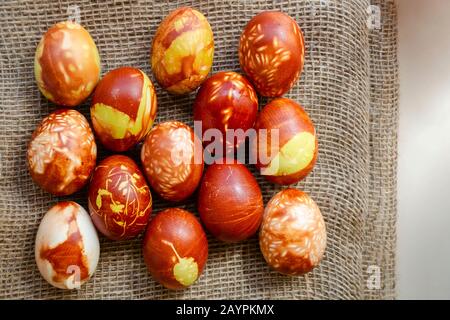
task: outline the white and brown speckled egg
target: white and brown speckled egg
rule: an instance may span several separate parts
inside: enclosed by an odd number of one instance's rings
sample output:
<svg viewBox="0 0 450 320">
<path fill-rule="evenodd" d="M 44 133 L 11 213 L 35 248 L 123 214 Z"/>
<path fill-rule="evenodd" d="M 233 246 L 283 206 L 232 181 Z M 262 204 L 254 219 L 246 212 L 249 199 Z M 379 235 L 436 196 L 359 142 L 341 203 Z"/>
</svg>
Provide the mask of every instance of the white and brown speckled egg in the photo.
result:
<svg viewBox="0 0 450 320">
<path fill-rule="evenodd" d="M 203 157 L 203 150 L 200 139 L 195 135 L 194 130 L 182 122 L 176 121 L 168 121 L 159 124 L 153 128 L 148 135 L 141 149 L 141 159 L 145 174 L 152 188 L 163 198 L 170 201 L 182 201 L 191 195 L 196 189 L 199 184 L 203 171 L 204 164 Z"/>
<path fill-rule="evenodd" d="M 54 206 L 46 213 L 41 222 L 36 236 L 35 247 L 35 260 L 42 277 L 53 286 L 63 289 L 72 289 L 77 288 L 87 281 L 94 273 L 99 260 L 100 248 L 98 236 L 89 215 L 84 208 L 72 201 L 60 202 Z"/>
<path fill-rule="evenodd" d="M 310 271 L 319 264 L 324 254 L 326 246 L 326 227 L 320 210 L 316 203 L 305 193 L 296 189 L 289 188 L 277 193 L 269 202 L 265 210 L 259 236 L 261 252 L 269 265 L 275 270 L 283 274 L 292 275 L 299 275 L 304 274 Z"/>
<path fill-rule="evenodd" d="M 93 134 L 88 122 L 84 116 L 77 111 L 69 109 L 62 109 L 54 112 L 44 118 L 33 134 L 27 150 L 27 156 L 29 171 L 34 181 L 42 188 L 48 192 L 60 196 L 69 195 L 81 189 L 88 180 L 95 166 L 97 153 L 97 149 Z"/>
</svg>

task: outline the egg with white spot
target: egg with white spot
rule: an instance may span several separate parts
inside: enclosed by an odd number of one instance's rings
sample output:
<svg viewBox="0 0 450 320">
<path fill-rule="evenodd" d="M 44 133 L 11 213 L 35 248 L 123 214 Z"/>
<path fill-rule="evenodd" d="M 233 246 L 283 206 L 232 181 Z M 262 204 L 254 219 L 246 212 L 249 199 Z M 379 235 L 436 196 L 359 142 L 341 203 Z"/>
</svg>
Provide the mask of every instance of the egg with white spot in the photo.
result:
<svg viewBox="0 0 450 320">
<path fill-rule="evenodd" d="M 44 216 L 41 222 L 36 236 L 35 247 L 35 258 L 37 266 L 42 276 L 47 282 L 56 287 L 62 289 L 71 289 L 78 288 L 92 277 L 96 269 L 99 260 L 100 250 L 99 240 L 96 231 L 88 214 L 85 209 L 76 203 L 71 201 L 56 203 Z"/>
<path fill-rule="evenodd" d="M 324 254 L 326 247 L 326 230 L 325 223 L 320 210 L 316 203 L 305 193 L 296 189 L 290 188 L 277 193 L 269 202 L 265 210 L 259 236 L 260 249 L 267 263 L 275 270 L 283 274 L 290 275 L 301 275 L 309 272 L 320 263 Z"/>
</svg>

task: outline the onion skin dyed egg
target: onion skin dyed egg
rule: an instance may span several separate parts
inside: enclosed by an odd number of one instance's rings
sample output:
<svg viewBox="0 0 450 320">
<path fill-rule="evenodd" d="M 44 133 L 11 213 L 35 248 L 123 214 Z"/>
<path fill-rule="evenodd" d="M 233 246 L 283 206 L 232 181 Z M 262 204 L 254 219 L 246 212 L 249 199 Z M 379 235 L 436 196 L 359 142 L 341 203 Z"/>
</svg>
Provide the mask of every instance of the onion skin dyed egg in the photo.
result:
<svg viewBox="0 0 450 320">
<path fill-rule="evenodd" d="M 202 85 L 198 92 L 194 105 L 194 120 L 198 121 L 202 121 L 202 130 L 204 136 L 205 131 L 211 129 L 219 129 L 224 137 L 227 129 L 242 129 L 244 132 L 253 127 L 257 115 L 258 107 L 258 100 L 255 91 L 249 81 L 241 75 L 235 72 L 219 72 L 207 79 Z M 246 140 L 237 138 L 231 146 L 226 146 L 226 151 L 231 147 L 238 147 Z"/>
<path fill-rule="evenodd" d="M 258 143 L 257 166 L 266 179 L 274 183 L 285 185 L 293 184 L 299 181 L 308 175 L 312 170 L 317 160 L 318 144 L 315 128 L 310 118 L 301 106 L 292 100 L 285 98 L 278 98 L 273 100 L 261 110 L 255 124 L 255 128 L 258 136 Z M 272 133 L 271 129 L 278 130 L 278 139 L 279 143 L 272 143 L 272 138 L 277 137 Z M 260 130 L 265 128 L 267 131 Z"/>
<path fill-rule="evenodd" d="M 219 240 L 227 242 L 236 242 L 247 239 L 256 233 L 260 225 L 264 209 L 261 191 L 256 180 L 248 169 L 242 164 L 235 161 L 232 163 L 226 163 L 224 159 L 222 164 L 215 163 L 208 167 L 202 180 L 198 198 L 198 210 L 201 219 L 207 230 Z M 233 162 L 229 158 L 226 162 Z"/>
<path fill-rule="evenodd" d="M 68 107 L 73 107 L 78 105 L 84 101 L 91 93 L 99 81 L 101 68 L 99 54 L 96 46 L 88 31 L 78 24 L 74 22 L 67 21 L 58 23 L 51 27 L 44 35 L 37 46 L 34 63 L 34 68 L 36 81 L 41 92 L 45 97 L 56 104 Z"/>
<path fill-rule="evenodd" d="M 200 223 L 193 214 L 185 210 L 176 208 L 169 208 L 157 214 L 150 222 L 147 228 L 143 243 L 143 253 L 145 262 L 149 271 L 153 278 L 164 286 L 169 289 L 183 289 L 193 284 L 200 276 L 204 268 L 208 255 L 208 243 L 206 235 Z"/>
<path fill-rule="evenodd" d="M 239 47 L 239 59 L 241 67 L 255 86 L 257 92 L 266 97 L 280 97 L 292 87 L 299 77 L 303 69 L 305 49 L 303 35 L 301 30 L 295 20 L 281 12 L 271 11 L 267 11 L 259 14 L 252 18 L 246 26 L 241 35 Z"/>
<path fill-rule="evenodd" d="M 141 150 L 141 159 L 143 168 L 151 187 L 163 198 L 170 201 L 182 201 L 191 195 L 196 189 L 201 179 L 204 166 L 202 145 L 200 139 L 196 136 L 191 128 L 182 122 L 174 121 L 169 121 L 158 124 L 151 130 L 144 143 Z"/>
<path fill-rule="evenodd" d="M 100 250 L 99 240 L 94 226 L 85 209 L 76 203 L 71 201 L 57 203 L 44 215 L 37 232 L 35 243 L 35 260 L 42 277 L 49 283 L 54 286 L 61 289 L 71 289 L 78 288 L 84 283 L 88 281 L 95 271 L 99 260 Z"/>
<path fill-rule="evenodd" d="M 122 67 L 111 71 L 106 74 L 99 83 L 93 96 L 90 112 L 94 130 L 97 136 L 103 145 L 110 150 L 118 152 L 122 152 L 127 150 L 143 139 L 147 135 L 151 128 L 157 112 L 157 99 L 153 84 L 146 74 L 139 69 L 128 67 Z"/>
<path fill-rule="evenodd" d="M 97 154 L 97 148 L 94 137 L 88 122 L 84 116 L 76 110 L 70 109 L 60 109 L 45 117 L 34 132 L 29 143 L 27 153 L 28 168 L 32 178 L 38 185 L 46 191 L 54 195 L 61 196 L 69 195 L 79 190 L 86 184 L 95 166 Z"/>
<path fill-rule="evenodd" d="M 133 238 L 145 229 L 152 211 L 152 197 L 144 177 L 135 162 L 128 157 L 121 155 L 113 155 L 103 160 L 95 169 L 90 183 L 88 199 L 88 203 L 90 215 L 94 224 L 101 233 L 112 240 L 120 240 Z"/>
<path fill-rule="evenodd" d="M 170 93 L 175 94 L 186 94 L 196 89 L 206 78 L 212 65 L 214 50 L 214 42 L 212 30 L 207 20 L 203 14 L 196 10 L 188 7 L 183 7 L 173 11 L 162 21 L 157 30 L 153 40 L 151 58 L 151 64 L 153 72 L 159 84 Z"/>
<path fill-rule="evenodd" d="M 283 274 L 290 275 L 301 275 L 310 271 L 319 264 L 324 254 L 326 247 L 326 227 L 320 210 L 314 201 L 305 193 L 296 189 L 288 188 L 276 194 L 268 203 L 265 210 L 259 236 L 261 251 L 267 263 L 275 270 Z"/>
</svg>

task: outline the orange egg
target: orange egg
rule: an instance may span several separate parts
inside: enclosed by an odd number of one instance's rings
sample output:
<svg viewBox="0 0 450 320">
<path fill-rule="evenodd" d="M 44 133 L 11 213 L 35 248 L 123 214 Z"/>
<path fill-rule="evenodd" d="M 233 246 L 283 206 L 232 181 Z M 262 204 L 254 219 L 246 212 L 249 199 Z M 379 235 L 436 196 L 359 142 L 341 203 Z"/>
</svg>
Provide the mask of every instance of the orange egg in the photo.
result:
<svg viewBox="0 0 450 320">
<path fill-rule="evenodd" d="M 214 43 L 212 30 L 205 16 L 198 11 L 188 7 L 183 7 L 173 11 L 162 21 L 155 34 L 152 47 L 151 62 L 153 72 L 159 84 L 165 89 L 171 93 L 176 94 L 184 94 L 195 90 L 206 78 L 212 65 L 214 50 Z"/>
<path fill-rule="evenodd" d="M 185 124 L 177 121 L 169 121 L 158 124 L 151 130 L 144 143 L 141 150 L 141 159 L 144 170 L 151 187 L 163 198 L 170 201 L 180 201 L 185 199 L 191 195 L 196 189 L 201 179 L 204 165 L 203 156 L 203 149 L 199 138 L 195 135 L 193 130 Z"/>
<path fill-rule="evenodd" d="M 129 239 L 138 235 L 146 226 L 152 211 L 152 197 L 144 177 L 135 162 L 129 157 L 122 155 L 112 155 L 101 162 L 95 169 L 89 186 L 88 199 L 89 212 L 94 223 L 98 230 L 107 237 L 113 240 Z"/>
<path fill-rule="evenodd" d="M 326 246 L 326 227 L 321 213 L 319 208 L 313 200 L 305 193 L 299 190 L 290 188 L 277 193 L 268 203 L 264 213 L 259 236 L 262 254 L 269 265 L 278 272 L 289 275 L 300 275 L 310 271 L 319 264 L 324 254 Z"/>
<path fill-rule="evenodd" d="M 241 67 L 253 83 L 259 94 L 269 97 L 277 97 L 282 95 L 288 91 L 294 84 L 299 77 L 303 68 L 304 62 L 305 47 L 302 32 L 295 20 L 284 13 L 275 11 L 266 11 L 257 15 L 249 21 L 241 35 L 239 47 L 239 58 Z"/>
<path fill-rule="evenodd" d="M 142 71 L 138 69 L 130 67 L 121 67 L 108 72 L 99 83 L 92 98 L 91 107 L 91 117 L 94 129 L 98 138 L 105 147 L 113 151 L 120 152 L 127 150 L 143 139 L 147 135 L 151 128 L 157 112 L 157 99 L 153 84 L 146 74 Z"/>
<path fill-rule="evenodd" d="M 99 54 L 96 46 L 88 31 L 78 24 L 73 22 L 68 21 L 58 23 L 50 28 L 44 35 L 38 45 L 36 51 L 34 63 L 35 76 L 39 89 L 46 98 L 59 105 L 70 107 L 76 106 L 83 102 L 91 93 L 99 80 L 101 68 Z"/>
<path fill-rule="evenodd" d="M 87 120 L 82 114 L 75 110 L 71 109 L 59 109 L 43 119 L 41 123 L 32 135 L 31 140 L 28 146 L 27 155 L 28 165 L 31 176 L 36 183 L 49 193 L 60 196 L 69 195 L 81 189 L 87 182 L 95 166 L 97 154 L 97 148 L 92 131 Z"/>
<path fill-rule="evenodd" d="M 306 177 L 312 170 L 317 160 L 318 150 L 318 141 L 315 128 L 313 123 L 303 108 L 293 100 L 285 98 L 278 98 L 273 100 L 263 108 L 259 114 L 255 124 L 258 138 L 257 145 L 258 145 L 257 166 L 266 179 L 274 183 L 286 185 L 293 184 Z"/>
</svg>

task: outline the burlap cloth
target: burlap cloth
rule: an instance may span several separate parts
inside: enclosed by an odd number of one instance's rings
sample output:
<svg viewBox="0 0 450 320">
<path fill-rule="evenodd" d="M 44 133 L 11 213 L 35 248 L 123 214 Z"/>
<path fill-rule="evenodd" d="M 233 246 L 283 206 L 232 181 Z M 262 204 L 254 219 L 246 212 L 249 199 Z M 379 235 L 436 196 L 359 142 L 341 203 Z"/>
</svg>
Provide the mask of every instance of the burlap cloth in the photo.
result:
<svg viewBox="0 0 450 320">
<path fill-rule="evenodd" d="M 213 0 L 164 2 L 160 1 L 44 1 L 27 0 L 23 1 L 0 1 L 0 166 L 0 298 L 275 298 L 299 299 L 308 298 L 395 298 L 396 162 L 398 103 L 397 28 L 396 5 L 391 1 L 374 1 L 380 6 L 381 24 L 369 28 L 368 21 L 375 16 L 369 10 L 370 0 L 217 1 Z M 139 67 L 153 78 L 149 64 L 149 54 L 152 38 L 161 19 L 174 9 L 183 5 L 194 6 L 205 14 L 212 26 L 215 38 L 215 54 L 212 72 L 224 70 L 239 70 L 237 47 L 241 30 L 249 19 L 261 10 L 276 9 L 286 12 L 296 19 L 304 33 L 307 47 L 304 71 L 299 82 L 287 95 L 303 104 L 316 124 L 320 145 L 318 162 L 312 174 L 297 186 L 311 194 L 320 207 L 327 223 L 328 243 L 325 257 L 318 269 L 303 277 L 286 277 L 270 271 L 259 251 L 256 237 L 240 244 L 225 245 L 210 238 L 209 258 L 206 269 L 197 283 L 184 291 L 168 291 L 154 281 L 146 270 L 141 253 L 141 237 L 133 241 L 113 242 L 102 238 L 100 262 L 94 277 L 78 291 L 64 291 L 53 288 L 42 279 L 34 262 L 34 240 L 40 220 L 50 206 L 62 198 L 51 197 L 32 182 L 26 167 L 26 145 L 35 127 L 55 106 L 41 96 L 34 80 L 33 67 L 34 52 L 39 39 L 49 26 L 68 17 L 67 10 L 69 4 L 78 5 L 81 15 L 81 22 L 90 32 L 98 46 L 102 61 L 102 73 L 123 65 Z M 195 95 L 174 98 L 157 86 L 159 109 L 156 121 L 178 119 L 192 125 L 192 103 Z M 280 189 L 258 176 L 265 202 Z M 86 190 L 64 199 L 73 199 L 86 207 Z M 195 196 L 179 206 L 195 212 Z M 171 206 L 155 196 L 154 211 Z M 79 109 L 87 116 L 89 102 L 85 102 Z M 380 275 L 379 286 L 369 277 Z M 100 158 L 108 154 L 100 147 Z"/>
</svg>

